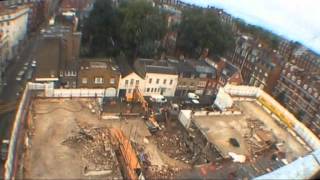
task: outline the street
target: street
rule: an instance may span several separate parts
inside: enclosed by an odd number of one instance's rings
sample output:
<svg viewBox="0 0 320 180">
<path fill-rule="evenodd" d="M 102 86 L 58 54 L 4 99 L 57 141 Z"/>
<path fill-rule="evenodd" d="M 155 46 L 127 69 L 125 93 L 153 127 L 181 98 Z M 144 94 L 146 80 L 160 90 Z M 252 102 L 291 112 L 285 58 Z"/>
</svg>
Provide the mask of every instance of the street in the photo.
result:
<svg viewBox="0 0 320 180">
<path fill-rule="evenodd" d="M 6 104 L 12 102 L 16 102 L 18 106 L 20 96 L 23 89 L 26 83 L 25 77 L 22 81 L 16 81 L 16 77 L 18 73 L 23 67 L 25 62 L 31 62 L 34 56 L 39 39 L 39 32 L 35 36 L 31 36 L 26 42 L 25 45 L 19 54 L 20 58 L 16 58 L 12 59 L 6 71 L 6 81 L 7 85 L 4 87 L 2 92 L 0 96 L 0 102 Z M 15 111 L 3 114 L 0 114 L 0 135 L 1 143 L 3 139 L 9 139 L 11 132 L 15 116 Z M 1 162 L 0 167 L 0 174 L 3 174 L 3 165 Z M 19 95 L 16 94 L 19 93 Z"/>
</svg>

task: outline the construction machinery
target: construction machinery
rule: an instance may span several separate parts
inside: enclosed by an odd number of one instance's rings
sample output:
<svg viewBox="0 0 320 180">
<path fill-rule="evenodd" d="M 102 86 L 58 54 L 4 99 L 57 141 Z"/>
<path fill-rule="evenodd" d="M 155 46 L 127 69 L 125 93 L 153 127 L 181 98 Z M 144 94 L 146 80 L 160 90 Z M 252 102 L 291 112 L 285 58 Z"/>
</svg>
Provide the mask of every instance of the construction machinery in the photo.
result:
<svg viewBox="0 0 320 180">
<path fill-rule="evenodd" d="M 134 149 L 131 144 L 130 140 L 125 136 L 122 130 L 115 128 L 110 129 L 110 130 L 113 141 L 112 140 L 113 143 L 120 152 L 121 157 L 123 161 L 123 169 L 125 173 L 126 178 L 125 179 L 137 180 L 137 179 L 141 180 L 145 178 L 143 176 L 142 174 L 141 167 L 136 153 Z"/>
<path fill-rule="evenodd" d="M 148 103 L 145 99 L 142 93 L 137 86 L 136 88 L 135 86 L 135 90 L 134 88 L 132 96 L 127 96 L 127 100 L 132 103 L 137 102 L 141 103 L 142 106 L 145 113 L 146 120 L 154 127 L 152 131 L 154 132 L 155 130 L 155 128 L 159 130 L 160 128 L 159 124 L 157 123 L 156 118 L 153 111 L 150 109 Z"/>
<path fill-rule="evenodd" d="M 137 102 L 141 103 L 142 106 L 145 112 L 148 112 L 148 103 L 145 99 L 143 95 L 140 91 L 138 87 L 135 87 L 135 89 L 133 91 L 132 97 L 130 98 L 129 99 L 127 95 L 127 99 L 130 101 L 128 102 Z"/>
</svg>

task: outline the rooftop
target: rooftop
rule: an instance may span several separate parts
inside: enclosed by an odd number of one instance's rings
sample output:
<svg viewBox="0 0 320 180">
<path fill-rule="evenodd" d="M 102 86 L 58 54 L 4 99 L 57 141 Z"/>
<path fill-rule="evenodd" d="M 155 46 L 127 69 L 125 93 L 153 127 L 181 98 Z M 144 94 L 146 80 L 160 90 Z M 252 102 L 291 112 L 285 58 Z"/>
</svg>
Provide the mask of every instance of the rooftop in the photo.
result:
<svg viewBox="0 0 320 180">
<path fill-rule="evenodd" d="M 36 56 L 38 66 L 36 69 L 35 77 L 38 78 L 58 78 L 59 74 L 59 64 L 61 52 L 60 49 L 60 40 L 58 39 L 44 39 L 40 41 L 40 46 L 39 44 Z"/>
<path fill-rule="evenodd" d="M 167 74 L 176 75 L 177 73 L 177 71 L 175 67 L 170 65 L 168 61 L 167 60 L 163 60 L 145 59 L 137 59 L 134 64 L 134 67 L 138 74 L 142 77 L 144 77 L 146 73 L 150 73 Z"/>
<path fill-rule="evenodd" d="M 80 67 L 86 69 L 109 69 L 115 72 L 116 73 L 120 73 L 119 71 L 119 67 L 115 64 L 114 60 L 113 60 L 109 58 L 94 58 L 92 59 L 82 59 L 80 63 Z"/>
<path fill-rule="evenodd" d="M 1 1 L 0 4 L 0 16 L 7 15 L 12 15 L 19 12 L 19 11 L 28 9 L 28 7 L 24 5 L 14 6 L 8 6 L 1 4 Z"/>
<path fill-rule="evenodd" d="M 65 9 L 69 9 L 82 10 L 86 8 L 88 6 L 94 1 L 92 0 L 80 0 L 82 1 L 76 0 L 62 0 L 60 7 L 60 8 Z"/>
<path fill-rule="evenodd" d="M 122 77 L 125 77 L 131 73 L 134 72 L 133 68 L 129 65 L 128 60 L 123 57 L 118 57 L 116 60 L 116 62 L 118 66 L 121 73 Z"/>
</svg>

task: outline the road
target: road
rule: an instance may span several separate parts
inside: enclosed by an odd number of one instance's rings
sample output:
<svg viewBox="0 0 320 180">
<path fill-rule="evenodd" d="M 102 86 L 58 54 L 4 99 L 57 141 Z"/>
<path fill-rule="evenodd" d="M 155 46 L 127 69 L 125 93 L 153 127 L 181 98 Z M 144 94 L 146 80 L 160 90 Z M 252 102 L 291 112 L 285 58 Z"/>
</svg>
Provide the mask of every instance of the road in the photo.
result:
<svg viewBox="0 0 320 180">
<path fill-rule="evenodd" d="M 22 49 L 19 54 L 20 58 L 12 59 L 11 63 L 8 67 L 5 73 L 6 75 L 5 79 L 7 84 L 4 88 L 0 96 L 0 102 L 5 103 L 9 103 L 14 101 L 19 102 L 20 95 L 17 95 L 17 93 L 21 92 L 25 86 L 26 82 L 25 79 L 19 82 L 15 79 L 18 73 L 23 67 L 25 62 L 31 62 L 34 57 L 39 40 L 40 36 L 38 32 L 35 36 L 30 36 L 28 40 L 27 39 L 25 45 Z M 0 140 L 6 139 L 10 138 L 12 128 L 15 116 L 15 111 L 0 115 Z M 3 165 L 4 164 L 0 163 L 0 174 L 3 175 Z"/>
</svg>

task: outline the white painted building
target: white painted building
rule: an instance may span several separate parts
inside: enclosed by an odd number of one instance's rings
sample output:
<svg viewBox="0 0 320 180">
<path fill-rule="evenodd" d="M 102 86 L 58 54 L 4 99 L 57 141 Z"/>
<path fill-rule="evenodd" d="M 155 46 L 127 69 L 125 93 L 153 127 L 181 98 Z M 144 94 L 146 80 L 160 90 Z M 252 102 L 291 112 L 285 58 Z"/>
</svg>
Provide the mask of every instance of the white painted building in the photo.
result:
<svg viewBox="0 0 320 180">
<path fill-rule="evenodd" d="M 178 82 L 178 75 L 176 74 L 170 74 L 146 72 L 144 94 L 146 96 L 157 95 L 161 95 L 165 96 L 172 97 L 174 96 L 175 92 Z"/>
<path fill-rule="evenodd" d="M 138 75 L 138 74 L 134 72 L 131 72 L 127 74 L 122 74 L 121 79 L 120 79 L 118 88 L 119 90 L 119 95 L 121 95 L 125 96 L 132 99 L 134 90 L 136 88 L 140 89 L 138 90 L 143 93 L 144 89 L 145 82 L 143 78 Z"/>
<path fill-rule="evenodd" d="M 175 93 L 178 82 L 178 75 L 176 70 L 174 66 L 169 65 L 167 61 L 163 60 L 143 59 L 139 59 L 135 61 L 134 67 L 139 75 L 144 78 L 144 88 L 143 92 L 144 96 L 159 95 L 161 95 L 169 97 L 173 97 Z"/>
<path fill-rule="evenodd" d="M 26 6 L 16 6 L 18 7 L 6 8 L 2 9 L 0 13 L 0 32 L 1 32 L 8 36 L 9 48 L 9 59 L 10 59 L 17 53 L 19 44 L 25 38 L 27 31 L 28 20 L 28 16 L 29 8 Z"/>
</svg>

